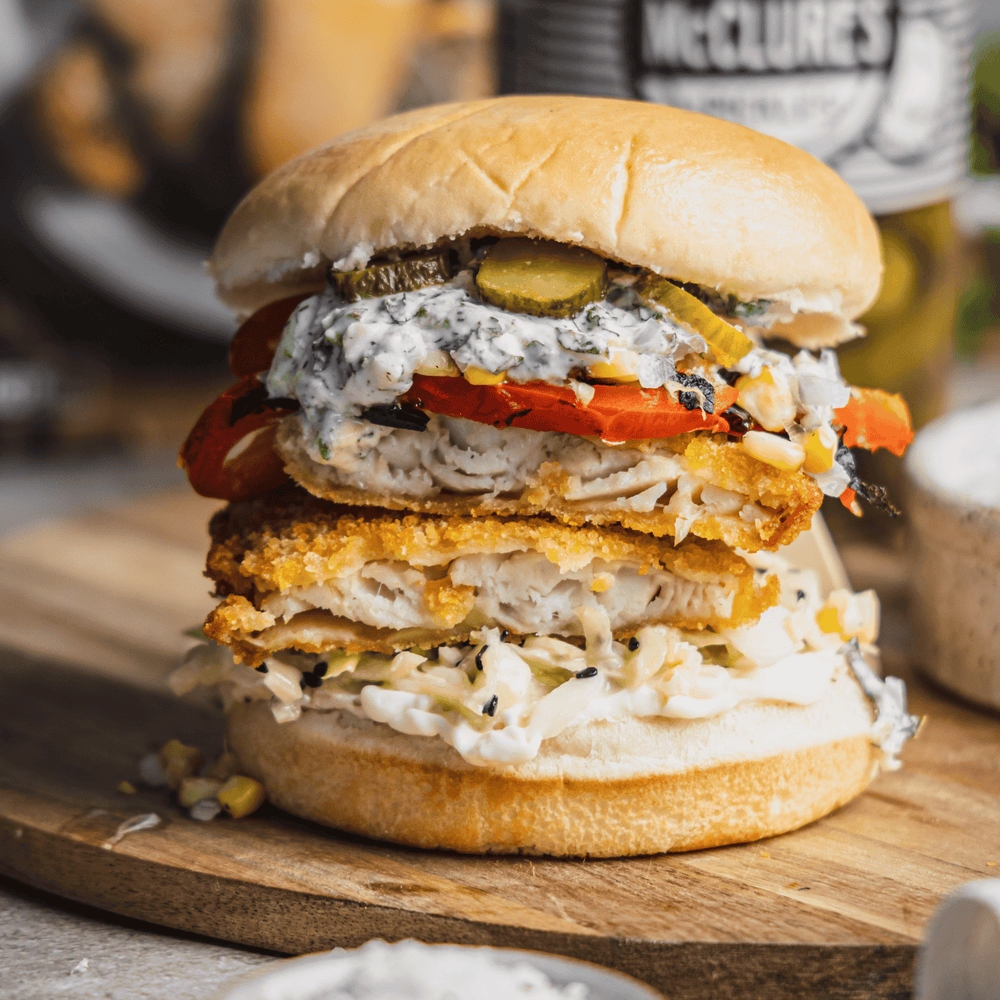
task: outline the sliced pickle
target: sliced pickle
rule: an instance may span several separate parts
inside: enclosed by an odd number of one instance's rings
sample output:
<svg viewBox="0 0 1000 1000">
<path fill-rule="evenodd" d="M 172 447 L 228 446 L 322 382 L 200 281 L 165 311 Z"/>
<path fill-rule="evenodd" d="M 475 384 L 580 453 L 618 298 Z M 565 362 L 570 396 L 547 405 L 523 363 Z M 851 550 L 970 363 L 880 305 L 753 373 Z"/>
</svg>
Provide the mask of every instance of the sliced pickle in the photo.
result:
<svg viewBox="0 0 1000 1000">
<path fill-rule="evenodd" d="M 646 275 L 635 287 L 641 297 L 664 306 L 674 318 L 704 338 L 718 363 L 725 366 L 732 365 L 753 349 L 753 343 L 741 332 L 720 318 L 706 305 L 697 298 L 666 279 L 655 275 Z"/>
<path fill-rule="evenodd" d="M 590 303 L 603 298 L 606 285 L 606 262 L 590 251 L 553 242 L 532 240 L 525 238 L 510 238 L 499 241 L 488 250 L 476 277 L 479 293 L 485 301 L 507 310 L 539 316 L 566 317 L 573 315 Z"/>
<path fill-rule="evenodd" d="M 355 301 L 361 298 L 375 298 L 402 292 L 412 291 L 429 285 L 446 283 L 452 277 L 448 250 L 440 250 L 414 256 L 397 261 L 374 264 L 364 269 L 346 272 L 331 272 L 331 279 L 339 295 L 346 301 Z"/>
</svg>

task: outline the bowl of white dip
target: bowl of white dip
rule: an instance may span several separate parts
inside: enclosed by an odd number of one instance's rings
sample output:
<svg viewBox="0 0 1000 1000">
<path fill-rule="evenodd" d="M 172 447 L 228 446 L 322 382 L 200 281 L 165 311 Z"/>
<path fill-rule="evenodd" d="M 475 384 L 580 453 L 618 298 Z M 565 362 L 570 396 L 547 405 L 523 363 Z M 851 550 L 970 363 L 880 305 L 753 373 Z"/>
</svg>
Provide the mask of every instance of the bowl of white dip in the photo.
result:
<svg viewBox="0 0 1000 1000">
<path fill-rule="evenodd" d="M 267 965 L 239 982 L 235 987 L 219 995 L 219 1000 L 438 1000 L 664 1000 L 662 994 L 628 976 L 603 967 L 555 955 L 513 949 L 448 945 L 428 945 L 411 939 L 391 944 L 375 939 L 356 949 L 341 949 Z"/>
<path fill-rule="evenodd" d="M 978 704 L 1000 709 L 1000 402 L 945 414 L 920 431 L 907 453 L 908 509 L 912 519 L 910 554 L 914 603 L 913 621 L 920 641 L 918 665 L 942 686 Z"/>
</svg>

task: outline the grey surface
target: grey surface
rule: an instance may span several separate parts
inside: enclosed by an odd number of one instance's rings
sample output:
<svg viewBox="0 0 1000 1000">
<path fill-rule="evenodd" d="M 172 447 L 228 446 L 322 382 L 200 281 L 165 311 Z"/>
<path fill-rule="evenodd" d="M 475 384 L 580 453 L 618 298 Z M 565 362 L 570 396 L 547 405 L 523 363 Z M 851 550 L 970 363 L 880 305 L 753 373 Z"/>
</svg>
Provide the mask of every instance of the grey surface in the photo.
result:
<svg viewBox="0 0 1000 1000">
<path fill-rule="evenodd" d="M 176 465 L 176 449 L 139 453 L 125 453 L 57 460 L 0 458 L 0 534 L 15 530 L 36 520 L 72 516 L 92 506 L 104 506 L 129 500 L 148 492 L 171 488 L 183 488 L 186 484 L 185 474 Z"/>
<path fill-rule="evenodd" d="M 62 997 L 101 1000 L 207 1000 L 257 966 L 275 961 L 277 957 L 236 946 L 212 943 L 192 936 L 177 935 L 67 903 L 6 880 L 0 880 L 0 996 L 4 1000 L 54 1000 Z"/>
</svg>

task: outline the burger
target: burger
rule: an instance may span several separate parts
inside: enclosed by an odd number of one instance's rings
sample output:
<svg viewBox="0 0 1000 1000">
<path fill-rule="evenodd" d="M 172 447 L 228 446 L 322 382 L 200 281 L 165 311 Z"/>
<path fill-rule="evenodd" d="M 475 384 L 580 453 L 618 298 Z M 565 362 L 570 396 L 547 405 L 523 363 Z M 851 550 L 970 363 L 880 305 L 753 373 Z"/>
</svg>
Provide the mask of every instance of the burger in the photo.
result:
<svg viewBox="0 0 1000 1000">
<path fill-rule="evenodd" d="M 860 793 L 913 730 L 901 683 L 873 671 L 878 609 L 873 593 L 823 592 L 816 576 L 777 554 L 809 526 L 825 495 L 889 507 L 882 491 L 857 479 L 851 447 L 903 449 L 912 435 L 899 397 L 844 385 L 832 346 L 862 333 L 855 320 L 878 294 L 881 265 L 876 228 L 862 205 L 836 174 L 802 151 L 730 123 L 642 102 L 549 96 L 501 98 L 413 110 L 342 137 L 270 174 L 232 213 L 209 263 L 221 298 L 245 318 L 230 348 L 236 385 L 207 408 L 181 452 L 195 490 L 229 502 L 212 520 L 207 572 L 221 601 L 203 626 L 206 639 L 174 678 L 176 690 L 215 683 L 228 713 L 228 746 L 278 807 L 340 829 L 403 844 L 473 853 L 618 856 L 715 846 L 780 833 L 813 821 Z"/>
</svg>

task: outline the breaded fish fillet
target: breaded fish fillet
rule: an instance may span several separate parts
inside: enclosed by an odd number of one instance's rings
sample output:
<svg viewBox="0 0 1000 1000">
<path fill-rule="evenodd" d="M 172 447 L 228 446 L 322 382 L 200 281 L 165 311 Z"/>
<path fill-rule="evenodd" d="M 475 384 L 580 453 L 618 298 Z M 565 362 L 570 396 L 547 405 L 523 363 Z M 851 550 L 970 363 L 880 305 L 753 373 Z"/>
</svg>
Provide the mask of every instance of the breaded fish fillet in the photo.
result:
<svg viewBox="0 0 1000 1000">
<path fill-rule="evenodd" d="M 683 539 L 689 534 L 749 551 L 779 548 L 808 527 L 824 496 L 812 478 L 802 472 L 783 472 L 750 456 L 741 445 L 720 435 L 692 434 L 619 446 L 572 435 L 511 428 L 502 431 L 473 421 L 433 415 L 424 431 L 381 427 L 358 421 L 345 421 L 337 447 L 322 462 L 314 459 L 304 445 L 299 418 L 293 414 L 279 425 L 276 446 L 290 475 L 313 494 L 340 503 L 466 516 L 548 514 L 567 524 L 620 525 L 640 532 Z"/>
<path fill-rule="evenodd" d="M 212 638 L 231 647 L 242 661 L 255 665 L 276 649 L 295 648 L 308 652 L 373 650 L 382 652 L 465 641 L 474 629 L 495 625 L 515 635 L 548 634 L 582 636 L 579 608 L 596 608 L 607 614 L 616 638 L 628 637 L 645 624 L 668 624 L 688 629 L 732 627 L 752 620 L 778 600 L 777 584 L 770 579 L 760 587 L 749 564 L 721 543 L 691 539 L 678 546 L 624 528 L 571 527 L 546 518 L 465 517 L 412 514 L 402 517 L 384 510 L 338 507 L 296 489 L 228 507 L 213 518 L 207 572 L 225 599 L 208 618 L 205 631 Z"/>
</svg>

